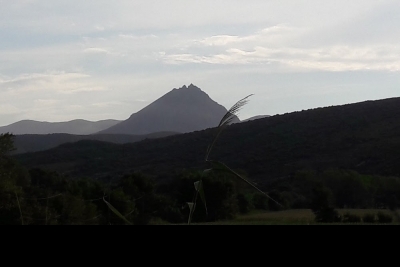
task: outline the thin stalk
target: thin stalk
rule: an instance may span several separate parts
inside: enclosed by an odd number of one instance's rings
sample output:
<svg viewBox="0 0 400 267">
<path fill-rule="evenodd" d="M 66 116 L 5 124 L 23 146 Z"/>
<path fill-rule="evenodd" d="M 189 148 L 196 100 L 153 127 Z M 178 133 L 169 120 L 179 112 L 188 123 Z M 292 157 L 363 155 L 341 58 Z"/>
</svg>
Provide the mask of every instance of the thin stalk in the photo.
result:
<svg viewBox="0 0 400 267">
<path fill-rule="evenodd" d="M 14 192 L 16 196 L 18 206 L 20 214 L 21 224 L 22 225 L 24 225 L 23 217 L 21 208 L 18 196 L 16 192 Z"/>
<path fill-rule="evenodd" d="M 48 205 L 49 199 L 47 196 L 46 205 L 46 210 L 45 211 L 46 215 L 45 213 L 46 216 L 45 221 L 45 225 L 49 224 L 48 223 Z"/>
<path fill-rule="evenodd" d="M 199 193 L 197 189 L 196 192 L 194 196 L 193 203 L 192 201 L 193 205 L 192 209 L 190 209 L 188 224 L 189 225 L 190 225 L 194 211 L 196 207 L 198 195 Z"/>
</svg>

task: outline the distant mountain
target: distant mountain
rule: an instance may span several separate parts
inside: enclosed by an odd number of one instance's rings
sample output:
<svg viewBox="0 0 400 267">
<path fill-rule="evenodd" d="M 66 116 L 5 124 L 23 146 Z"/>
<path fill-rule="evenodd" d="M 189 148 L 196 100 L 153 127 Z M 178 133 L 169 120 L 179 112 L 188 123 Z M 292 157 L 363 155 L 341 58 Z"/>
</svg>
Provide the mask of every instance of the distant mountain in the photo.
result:
<svg viewBox="0 0 400 267">
<path fill-rule="evenodd" d="M 188 87 L 184 86 L 178 89 L 174 89 L 150 104 L 138 112 L 131 115 L 128 119 L 117 124 L 105 130 L 98 132 L 102 134 L 147 134 L 155 132 L 161 132 L 168 131 L 184 133 L 201 130 L 218 126 L 221 119 L 226 113 L 227 109 L 213 100 L 204 92 L 199 88 L 191 83 Z M 237 117 L 233 122 L 238 122 L 240 121 Z"/>
<path fill-rule="evenodd" d="M 31 135 L 16 135 L 14 139 L 14 145 L 16 149 L 13 152 L 13 154 L 17 154 L 47 150 L 58 146 L 65 143 L 72 143 L 84 140 L 91 140 L 100 141 L 117 144 L 122 144 L 131 143 L 147 139 L 151 139 L 164 137 L 172 135 L 179 134 L 174 132 L 160 132 L 144 135 L 131 135 L 109 134 L 80 135 L 62 134 Z"/>
<path fill-rule="evenodd" d="M 24 120 L 5 126 L 0 127 L 0 134 L 9 132 L 15 135 L 34 134 L 47 134 L 60 133 L 82 135 L 92 134 L 108 128 L 120 122 L 119 120 L 110 120 L 90 121 L 78 119 L 74 120 L 65 122 L 43 122 L 31 120 Z"/>
</svg>

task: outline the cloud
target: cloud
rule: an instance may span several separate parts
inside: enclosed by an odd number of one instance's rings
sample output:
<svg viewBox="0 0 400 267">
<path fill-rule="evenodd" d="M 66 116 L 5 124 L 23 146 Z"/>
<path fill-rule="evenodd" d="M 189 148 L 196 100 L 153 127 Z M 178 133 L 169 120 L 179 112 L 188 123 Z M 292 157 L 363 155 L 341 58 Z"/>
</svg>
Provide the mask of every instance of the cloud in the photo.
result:
<svg viewBox="0 0 400 267">
<path fill-rule="evenodd" d="M 245 23 L 251 24 L 262 23 L 290 23 L 298 25 L 311 25 L 317 21 L 331 23 L 352 18 L 385 3 L 394 1 L 374 0 L 364 0 L 362 6 L 358 3 L 342 0 L 322 2 L 318 0 L 281 0 L 278 4 L 274 1 L 252 0 L 244 2 L 240 0 L 204 0 L 200 2 L 181 0 L 158 1 L 152 0 L 121 0 L 114 2 L 103 0 L 89 0 L 85 1 L 71 0 L 61 0 L 56 3 L 52 0 L 30 1 L 20 0 L 16 1 L 2 1 L 2 11 L 0 11 L 0 25 L 6 25 L 13 28 L 22 28 L 50 33 L 71 33 L 86 34 L 90 32 L 107 31 L 111 30 L 120 31 L 143 29 L 169 29 L 173 27 L 188 28 L 210 25 L 239 25 Z"/>
<path fill-rule="evenodd" d="M 81 73 L 72 73 L 56 72 L 52 72 L 50 73 L 39 73 L 23 74 L 17 77 L 7 79 L 3 77 L 4 78 L 0 80 L 0 84 L 6 85 L 9 84 L 19 84 L 27 82 L 29 83 L 34 81 L 43 80 L 49 80 L 53 79 L 58 81 L 63 82 L 70 79 L 77 79 L 89 77 L 89 75 Z"/>
<path fill-rule="evenodd" d="M 95 47 L 90 47 L 92 48 L 87 48 L 82 51 L 85 53 L 93 53 L 98 54 L 96 53 L 104 54 L 102 53 L 106 54 L 110 54 L 110 53 L 107 49 Z"/>
<path fill-rule="evenodd" d="M 90 105 L 97 108 L 114 107 L 119 106 L 121 105 L 124 105 L 124 103 L 119 101 L 109 101 L 105 102 L 93 103 Z"/>
<path fill-rule="evenodd" d="M 23 112 L 24 111 L 14 105 L 10 104 L 6 104 L 0 103 L 0 114 L 3 115 L 12 115 L 19 114 Z"/>
<path fill-rule="evenodd" d="M 125 34 L 119 34 L 118 37 L 126 39 L 128 39 L 136 41 L 144 41 L 154 39 L 152 40 L 159 38 L 156 35 L 152 34 L 147 35 L 143 35 Z"/>
<path fill-rule="evenodd" d="M 312 46 L 296 45 L 295 41 L 302 38 L 302 34 L 306 33 L 308 30 L 298 28 L 290 27 L 286 25 L 276 25 L 278 26 L 269 27 L 250 35 L 238 36 L 219 35 L 192 41 L 190 45 L 186 47 L 184 53 L 179 53 L 179 51 L 165 51 L 158 56 L 167 64 L 204 64 L 227 65 L 246 65 L 259 64 L 266 65 L 267 70 L 274 71 L 268 65 L 279 66 L 279 70 L 286 69 L 286 71 L 346 71 L 365 70 L 388 71 L 400 71 L 400 45 L 388 43 L 384 44 L 356 45 L 358 44 Z M 208 47 L 218 47 L 211 51 Z"/>
<path fill-rule="evenodd" d="M 218 36 L 212 36 L 199 41 L 199 43 L 209 46 L 225 46 L 229 44 L 236 43 L 240 42 L 240 38 L 238 36 L 220 35 Z"/>
<path fill-rule="evenodd" d="M 41 73 L 23 74 L 16 77 L 0 80 L 0 86 L 6 90 L 14 94 L 17 93 L 25 93 L 46 92 L 67 94 L 71 94 L 85 92 L 102 91 L 104 88 L 90 81 L 90 75 L 82 73 L 48 72 L 50 73 Z"/>
<path fill-rule="evenodd" d="M 291 27 L 287 25 L 282 24 L 265 28 L 253 34 L 246 36 L 241 36 L 219 35 L 213 36 L 204 38 L 204 39 L 196 41 L 194 42 L 208 46 L 220 46 L 237 45 L 249 43 L 267 44 L 271 44 L 278 45 L 279 43 L 293 39 L 299 36 L 306 29 Z"/>
<path fill-rule="evenodd" d="M 187 84 L 193 83 L 210 92 L 212 96 L 224 100 L 228 106 L 241 97 L 243 87 L 261 88 L 260 93 L 266 92 L 264 85 L 274 83 L 268 93 L 272 97 L 279 94 L 292 95 L 292 91 L 281 90 L 289 73 L 292 77 L 298 73 L 309 75 L 306 80 L 296 75 L 296 82 L 286 86 L 302 90 L 310 87 L 309 80 L 313 81 L 325 73 L 337 75 L 329 81 L 334 83 L 340 75 L 366 71 L 375 75 L 398 75 L 400 53 L 400 26 L 396 16 L 400 11 L 400 2 L 392 0 L 365 0 L 362 5 L 356 1 L 285 0 L 279 1 L 251 0 L 212 0 L 197 1 L 175 0 L 166 1 L 146 0 L 121 0 L 114 2 L 103 0 L 78 1 L 74 0 L 24 0 L 12 1 L 0 0 L 0 81 L 0 105 L 8 105 L 9 112 L 20 110 L 25 117 L 60 120 L 84 116 L 88 119 L 100 119 L 107 117 L 122 119 L 137 111 L 170 89 Z M 391 92 L 398 92 L 396 80 L 390 80 L 393 88 Z M 232 81 L 229 86 L 224 90 L 226 81 Z"/>
<path fill-rule="evenodd" d="M 56 99 L 38 99 L 34 100 L 34 102 L 35 107 L 36 106 L 45 107 L 50 107 L 48 106 L 52 107 L 58 104 L 60 101 Z"/>
</svg>

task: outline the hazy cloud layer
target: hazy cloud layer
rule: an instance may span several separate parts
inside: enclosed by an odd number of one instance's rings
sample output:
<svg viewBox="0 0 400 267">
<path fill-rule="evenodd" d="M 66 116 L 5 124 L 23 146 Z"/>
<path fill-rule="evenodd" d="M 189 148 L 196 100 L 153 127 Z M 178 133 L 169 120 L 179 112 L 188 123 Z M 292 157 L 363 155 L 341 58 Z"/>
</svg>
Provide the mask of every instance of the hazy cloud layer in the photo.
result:
<svg viewBox="0 0 400 267">
<path fill-rule="evenodd" d="M 400 2 L 393 0 L 337 1 L 297 0 L 268 1 L 258 0 L 206 0 L 198 2 L 180 0 L 162 1 L 157 0 L 117 1 L 94 0 L 82 1 L 19 0 L 13 1 L 0 0 L 0 115 L 0 127 L 25 118 L 46 121 L 61 121 L 79 118 L 91 120 L 112 119 L 125 119 L 172 89 L 193 83 L 201 88 L 215 100 L 227 108 L 248 93 L 256 93 L 242 113 L 242 118 L 258 115 L 282 113 L 321 106 L 398 96 L 400 61 Z"/>
</svg>

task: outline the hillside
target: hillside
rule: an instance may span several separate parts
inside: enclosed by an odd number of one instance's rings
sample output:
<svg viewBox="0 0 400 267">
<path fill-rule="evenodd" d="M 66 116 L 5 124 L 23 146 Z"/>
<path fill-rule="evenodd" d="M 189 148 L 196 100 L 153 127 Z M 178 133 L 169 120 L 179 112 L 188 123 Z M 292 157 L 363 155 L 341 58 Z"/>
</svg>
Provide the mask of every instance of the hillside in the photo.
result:
<svg viewBox="0 0 400 267">
<path fill-rule="evenodd" d="M 14 139 L 14 145 L 16 149 L 13 153 L 18 154 L 30 152 L 34 152 L 46 150 L 53 148 L 65 143 L 70 143 L 77 142 L 83 140 L 93 140 L 113 143 L 118 144 L 132 143 L 146 139 L 158 138 L 176 134 L 179 133 L 169 132 L 161 132 L 144 135 L 130 135 L 108 134 L 79 135 L 63 134 L 56 134 L 34 135 L 16 135 Z"/>
<path fill-rule="evenodd" d="M 383 99 L 339 106 L 326 107 L 274 116 L 231 125 L 224 130 L 214 148 L 211 158 L 221 160 L 229 166 L 246 174 L 261 186 L 265 186 L 274 180 L 289 176 L 299 170 L 307 169 L 320 170 L 335 168 L 354 170 L 360 173 L 400 177 L 400 98 Z M 24 165 L 30 167 L 39 167 L 59 171 L 72 177 L 84 176 L 101 179 L 133 171 L 141 171 L 158 176 L 162 179 L 166 179 L 176 171 L 193 168 L 202 169 L 206 167 L 203 162 L 205 152 L 215 133 L 215 128 L 129 144 L 119 145 L 94 141 L 81 141 L 76 143 L 63 145 L 57 148 L 41 152 L 18 155 L 14 157 Z"/>
<path fill-rule="evenodd" d="M 102 134 L 146 134 L 156 132 L 175 132 L 186 133 L 205 129 L 217 126 L 222 116 L 227 112 L 226 108 L 214 101 L 204 92 L 199 88 L 192 84 L 187 87 L 185 86 L 178 89 L 174 89 L 150 104 L 138 112 L 131 115 L 128 119 L 117 124 L 105 130 L 98 132 Z M 233 122 L 238 122 L 240 121 L 237 117 Z"/>
<path fill-rule="evenodd" d="M 115 120 L 103 120 L 95 122 L 91 121 L 76 119 L 78 120 L 74 120 L 65 122 L 43 122 L 31 120 L 24 120 L 5 126 L 0 127 L 0 134 L 9 132 L 15 135 L 36 134 L 47 134 L 60 133 L 81 135 L 92 134 L 108 128 L 120 122 L 121 121 Z"/>
<path fill-rule="evenodd" d="M 245 122 L 254 120 L 259 119 L 270 117 L 270 115 L 257 115 L 259 116 L 254 116 L 247 119 L 241 121 L 241 122 Z"/>
</svg>

